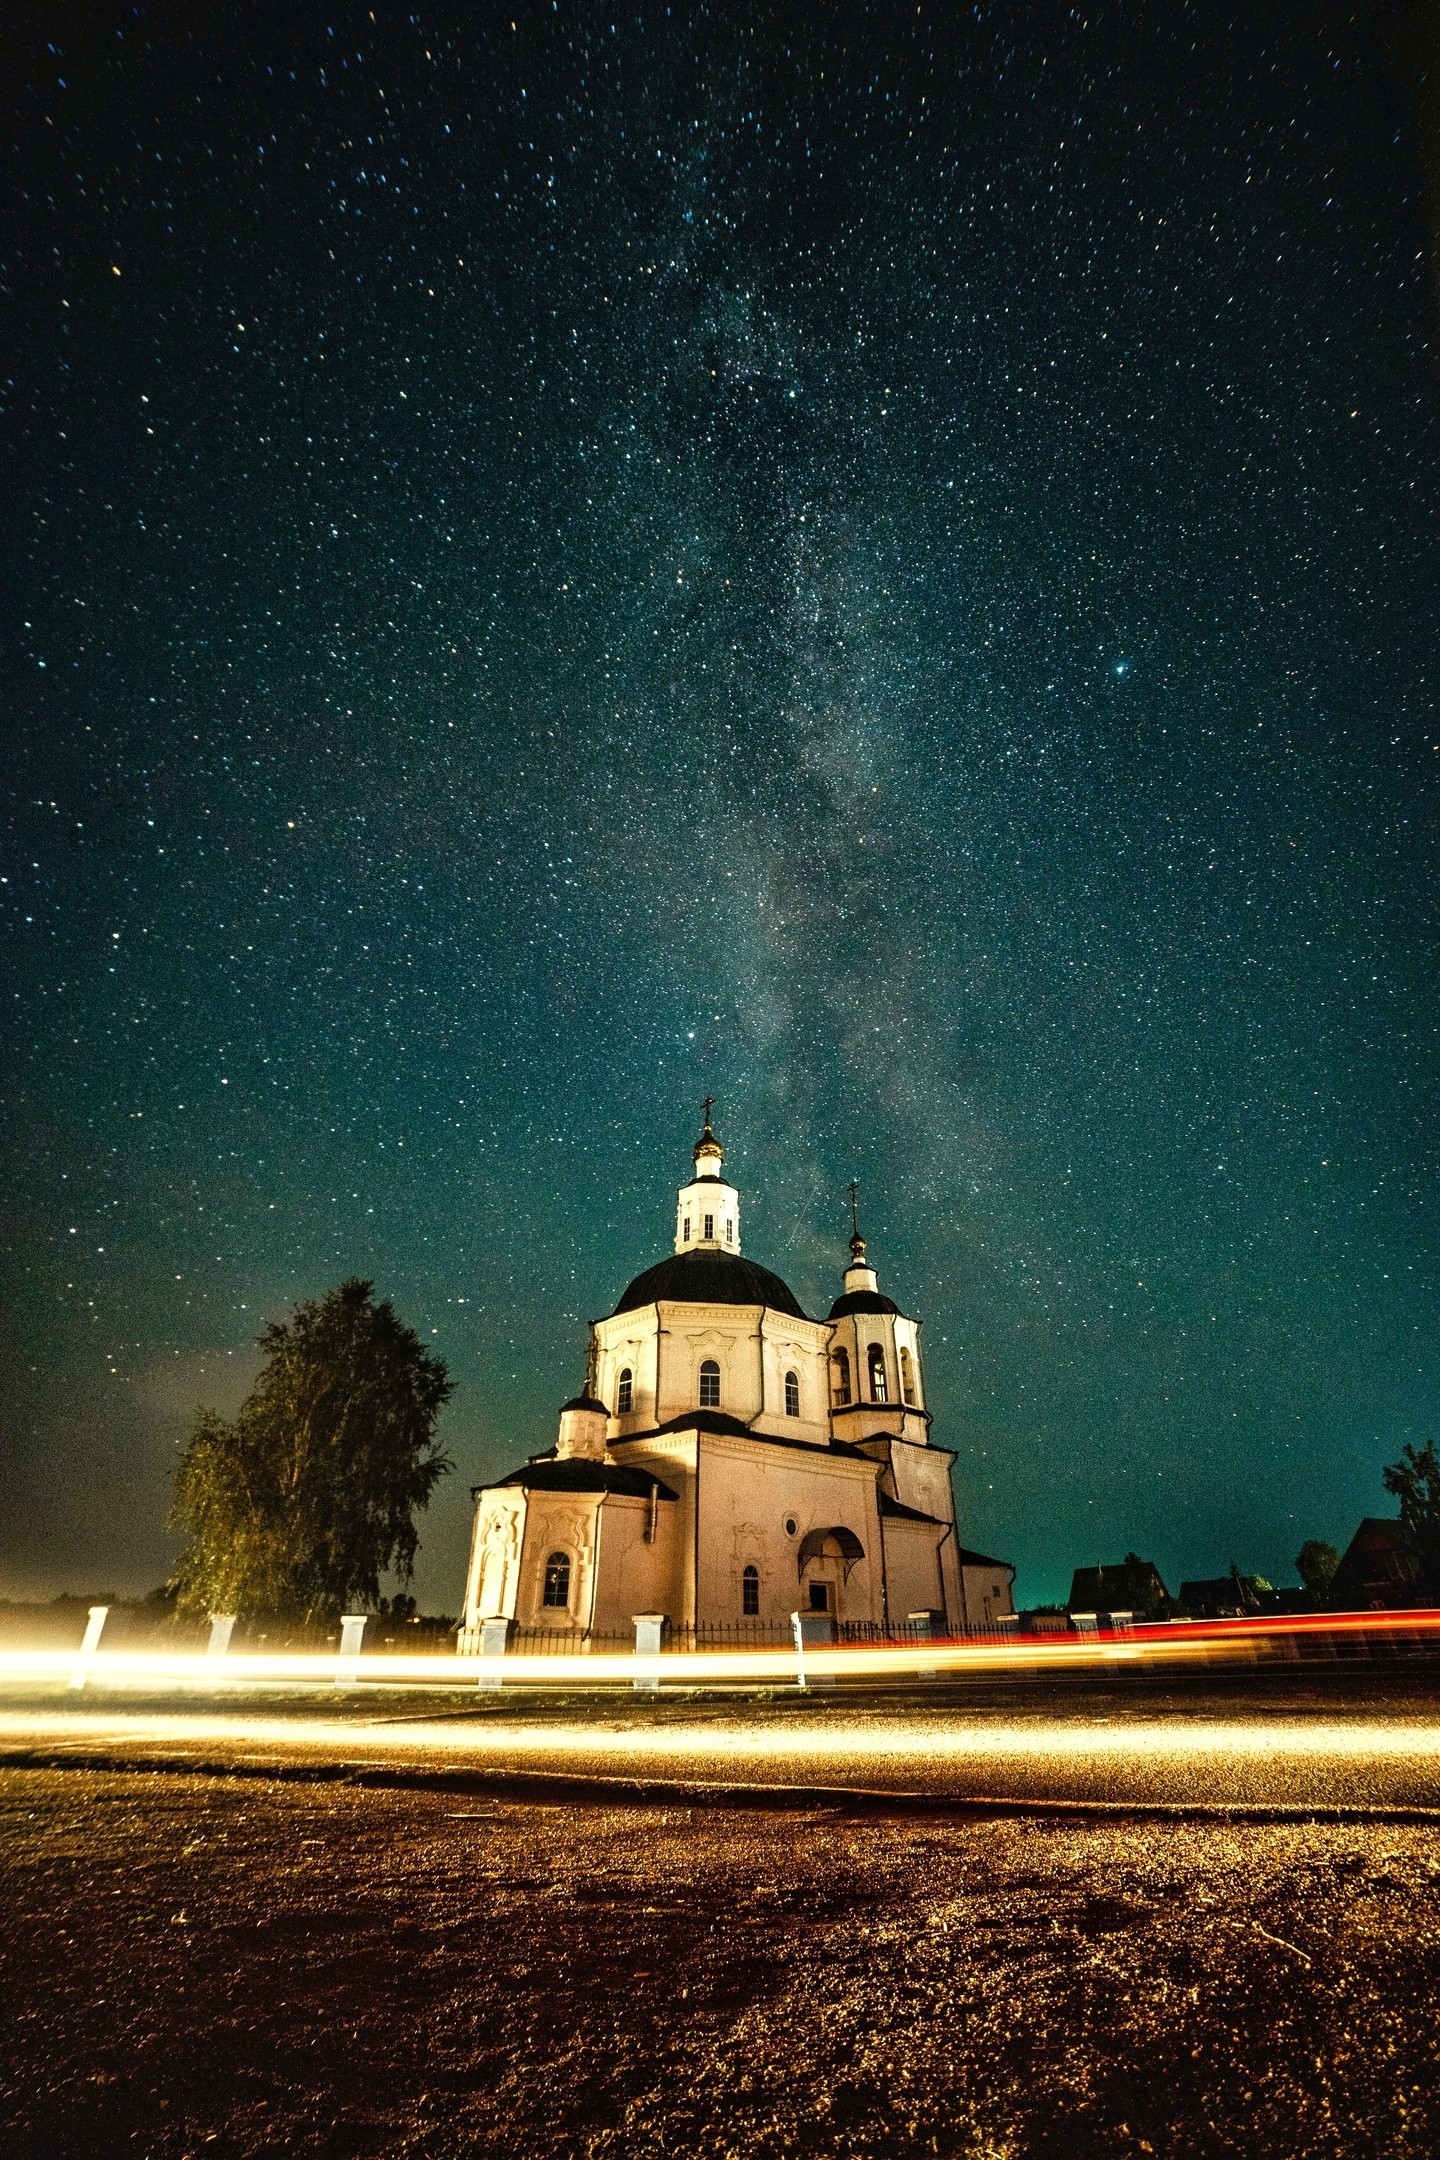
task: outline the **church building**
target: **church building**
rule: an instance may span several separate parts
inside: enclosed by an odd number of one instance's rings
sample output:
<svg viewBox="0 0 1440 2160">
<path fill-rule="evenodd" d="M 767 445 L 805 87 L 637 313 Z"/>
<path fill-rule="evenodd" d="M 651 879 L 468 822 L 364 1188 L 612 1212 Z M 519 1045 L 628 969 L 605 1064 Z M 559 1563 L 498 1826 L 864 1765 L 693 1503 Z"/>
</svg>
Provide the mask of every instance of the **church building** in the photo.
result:
<svg viewBox="0 0 1440 2160">
<path fill-rule="evenodd" d="M 460 1649 L 478 1652 L 482 1621 L 501 1618 L 581 1639 L 626 1635 L 638 1614 L 662 1614 L 678 1628 L 788 1628 L 790 1614 L 825 1615 L 857 1637 L 928 1613 L 936 1630 L 995 1623 L 1013 1612 L 1009 1565 L 958 1547 L 948 1451 L 932 1439 L 917 1323 L 881 1291 L 857 1222 L 840 1294 L 824 1320 L 809 1318 L 782 1278 L 742 1254 L 739 1193 L 727 1180 L 707 1109 L 690 1179 L 678 1192 L 673 1254 L 634 1278 L 609 1316 L 593 1323 L 586 1387 L 560 1410 L 557 1444 L 495 1484 L 478 1488 Z"/>
</svg>

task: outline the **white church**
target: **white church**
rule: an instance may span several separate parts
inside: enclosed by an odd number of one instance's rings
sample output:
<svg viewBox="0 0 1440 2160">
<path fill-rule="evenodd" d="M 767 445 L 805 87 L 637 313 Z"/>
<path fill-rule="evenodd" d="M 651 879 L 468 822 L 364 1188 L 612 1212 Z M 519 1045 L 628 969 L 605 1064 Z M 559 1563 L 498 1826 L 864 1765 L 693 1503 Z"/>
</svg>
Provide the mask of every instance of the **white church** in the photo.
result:
<svg viewBox="0 0 1440 2160">
<path fill-rule="evenodd" d="M 478 1652 L 484 1621 L 506 1619 L 527 1632 L 552 1629 L 576 1642 L 624 1636 L 638 1615 L 662 1615 L 680 1629 L 787 1629 L 792 1614 L 830 1617 L 840 1632 L 861 1635 L 928 1615 L 937 1633 L 997 1624 L 1013 1614 L 1013 1568 L 958 1545 L 948 1451 L 932 1440 L 917 1323 L 881 1292 L 857 1224 L 841 1293 L 824 1320 L 808 1318 L 783 1279 L 742 1255 L 738 1191 L 728 1182 L 707 1107 L 691 1180 L 679 1189 L 673 1254 L 634 1278 L 609 1317 L 594 1322 L 587 1386 L 560 1411 L 557 1444 L 495 1484 L 478 1488 L 460 1649 Z"/>
</svg>

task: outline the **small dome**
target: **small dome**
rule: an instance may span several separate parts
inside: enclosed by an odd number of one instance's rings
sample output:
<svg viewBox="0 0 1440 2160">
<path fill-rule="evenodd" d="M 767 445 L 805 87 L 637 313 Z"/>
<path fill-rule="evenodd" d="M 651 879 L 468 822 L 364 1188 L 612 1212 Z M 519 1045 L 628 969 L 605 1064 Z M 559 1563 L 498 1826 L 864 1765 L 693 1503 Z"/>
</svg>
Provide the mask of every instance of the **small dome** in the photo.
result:
<svg viewBox="0 0 1440 2160">
<path fill-rule="evenodd" d="M 631 1282 L 614 1309 L 617 1315 L 663 1300 L 683 1303 L 764 1306 L 800 1319 L 807 1317 L 787 1285 L 776 1274 L 738 1255 L 714 1249 L 675 1254 L 646 1270 Z"/>
<path fill-rule="evenodd" d="M 586 1412 L 597 1413 L 608 1418 L 609 1414 L 607 1406 L 589 1393 L 587 1389 L 561 1406 L 561 1415 L 570 1412 Z"/>
<path fill-rule="evenodd" d="M 828 1317 L 832 1321 L 857 1313 L 878 1313 L 898 1315 L 901 1309 L 889 1298 L 875 1290 L 859 1290 L 843 1294 L 833 1304 Z"/>
</svg>

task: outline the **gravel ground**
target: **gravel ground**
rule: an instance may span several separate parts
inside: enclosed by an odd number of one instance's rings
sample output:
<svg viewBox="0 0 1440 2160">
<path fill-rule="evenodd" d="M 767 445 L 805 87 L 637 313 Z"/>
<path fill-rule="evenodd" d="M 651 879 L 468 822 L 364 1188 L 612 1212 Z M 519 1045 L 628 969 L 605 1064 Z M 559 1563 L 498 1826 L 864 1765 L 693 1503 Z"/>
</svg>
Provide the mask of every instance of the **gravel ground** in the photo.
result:
<svg viewBox="0 0 1440 2160">
<path fill-rule="evenodd" d="M 497 1804 L 442 1793 L 179 1776 L 12 1769 L 0 1776 L 0 1891 L 6 1916 L 0 1980 L 0 2147 L 10 2160 L 122 2154 L 528 2156 L 973 2156 L 973 2160 L 1357 2156 L 1431 2158 L 1440 2147 L 1440 1834 L 1414 1826 L 1091 1824 Z"/>
</svg>

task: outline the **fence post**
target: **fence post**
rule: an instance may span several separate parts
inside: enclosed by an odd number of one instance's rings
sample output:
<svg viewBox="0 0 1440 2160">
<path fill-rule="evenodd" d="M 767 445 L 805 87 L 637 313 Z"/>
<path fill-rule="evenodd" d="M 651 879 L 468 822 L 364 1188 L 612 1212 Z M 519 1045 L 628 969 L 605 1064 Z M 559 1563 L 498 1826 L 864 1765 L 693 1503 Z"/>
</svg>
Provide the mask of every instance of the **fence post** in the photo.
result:
<svg viewBox="0 0 1440 2160">
<path fill-rule="evenodd" d="M 341 1616 L 341 1639 L 334 1685 L 339 1686 L 353 1683 L 358 1674 L 358 1665 L 367 1616 L 350 1614 Z"/>
<path fill-rule="evenodd" d="M 802 1692 L 810 1687 L 833 1688 L 835 1683 L 833 1674 L 818 1675 L 812 1680 L 807 1677 L 804 1654 L 807 1646 L 822 1646 L 834 1643 L 834 1622 L 828 1614 L 805 1614 L 795 1611 L 790 1615 L 796 1654 L 797 1686 Z"/>
<path fill-rule="evenodd" d="M 90 1660 L 97 1649 L 109 1610 L 108 1606 L 96 1606 L 89 1607 L 89 1615 L 77 1662 L 70 1675 L 69 1686 L 73 1689 L 83 1689 L 87 1682 Z"/>
<path fill-rule="evenodd" d="M 479 1655 L 487 1664 L 482 1669 L 477 1685 L 480 1690 L 499 1691 L 504 1683 L 500 1662 L 507 1653 L 513 1623 L 509 1618 L 493 1616 L 481 1620 L 478 1631 L 480 1639 Z M 495 1663 L 493 1672 L 487 1668 L 491 1660 Z"/>
<path fill-rule="evenodd" d="M 660 1659 L 666 1622 L 666 1615 L 648 1613 L 634 1616 L 636 1665 L 633 1686 L 634 1692 L 658 1692 L 660 1683 Z"/>
<path fill-rule="evenodd" d="M 934 1614 L 931 1609 L 911 1613 L 907 1616 L 909 1627 L 917 1644 L 931 1641 L 934 1637 Z M 936 1678 L 935 1667 L 917 1668 L 917 1677 Z"/>
<path fill-rule="evenodd" d="M 210 1632 L 206 1653 L 207 1657 L 222 1657 L 227 1656 L 237 1617 L 232 1614 L 210 1614 Z"/>
</svg>

